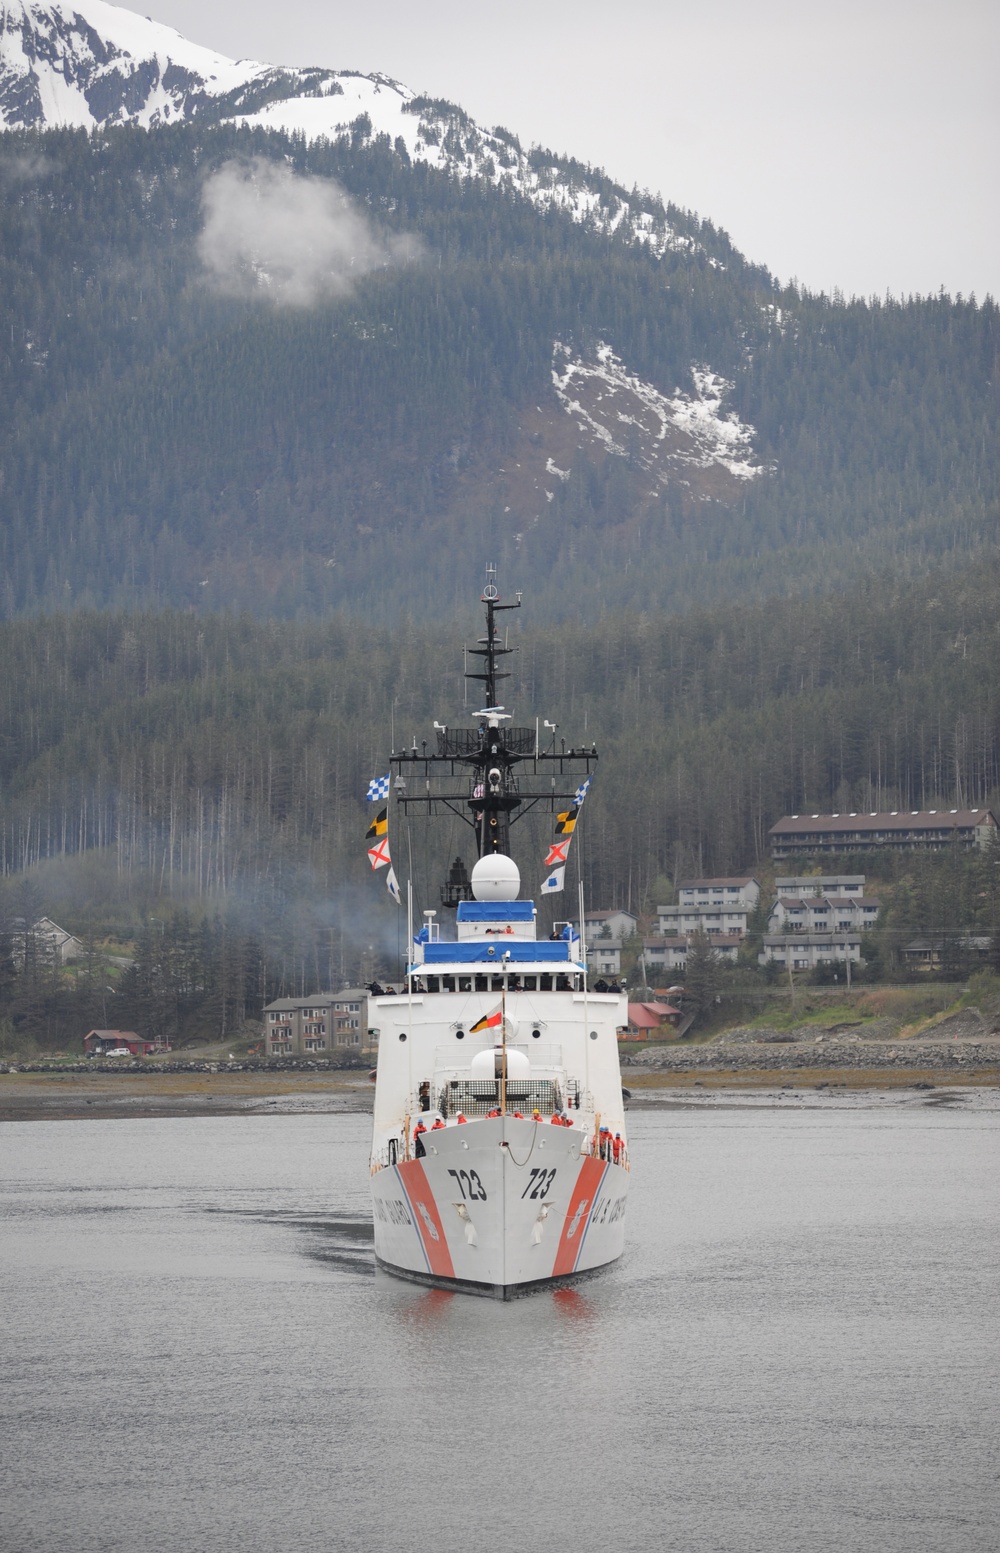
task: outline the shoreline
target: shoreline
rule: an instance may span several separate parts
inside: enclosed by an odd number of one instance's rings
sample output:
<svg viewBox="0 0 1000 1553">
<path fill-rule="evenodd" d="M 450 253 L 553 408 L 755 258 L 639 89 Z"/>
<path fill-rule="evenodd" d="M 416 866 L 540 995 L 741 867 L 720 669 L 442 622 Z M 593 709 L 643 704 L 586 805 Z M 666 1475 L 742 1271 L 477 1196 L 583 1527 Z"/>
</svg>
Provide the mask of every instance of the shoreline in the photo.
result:
<svg viewBox="0 0 1000 1553">
<path fill-rule="evenodd" d="M 0 1072 L 0 1122 L 212 1116 L 327 1114 L 371 1114 L 375 1091 L 367 1076 L 354 1071 L 299 1072 L 223 1071 L 168 1073 L 152 1070 L 119 1072 Z M 633 1111 L 683 1106 L 768 1105 L 821 1107 L 873 1097 L 871 1104 L 890 1101 L 940 1105 L 950 1099 L 978 1097 L 977 1105 L 1000 1109 L 1000 1064 L 927 1066 L 914 1064 L 864 1067 L 779 1065 L 755 1068 L 700 1064 L 641 1071 L 626 1068 L 623 1077 Z"/>
<path fill-rule="evenodd" d="M 251 1072 L 201 1071 L 178 1073 L 130 1069 L 119 1073 L 30 1071 L 0 1072 L 0 1123 L 20 1121 L 242 1115 L 250 1114 L 371 1113 L 374 1089 L 366 1076 L 353 1071 L 307 1072 Z"/>
</svg>

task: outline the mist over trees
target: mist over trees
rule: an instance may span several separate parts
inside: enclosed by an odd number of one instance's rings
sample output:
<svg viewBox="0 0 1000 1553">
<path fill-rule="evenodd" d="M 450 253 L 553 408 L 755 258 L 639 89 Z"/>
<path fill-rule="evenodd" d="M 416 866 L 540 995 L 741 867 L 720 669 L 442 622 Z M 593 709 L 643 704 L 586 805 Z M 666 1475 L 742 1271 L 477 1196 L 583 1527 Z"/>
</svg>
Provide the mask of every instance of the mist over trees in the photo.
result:
<svg viewBox="0 0 1000 1553">
<path fill-rule="evenodd" d="M 767 860 L 769 827 L 786 812 L 994 804 L 1000 794 L 1000 623 L 996 610 L 1000 563 L 907 584 L 884 575 L 844 598 L 728 607 L 671 618 L 604 616 L 592 623 L 542 625 L 530 600 L 515 619 L 509 702 L 520 716 L 547 715 L 572 742 L 596 742 L 603 756 L 581 829 L 580 854 L 590 900 L 636 908 L 657 876 L 729 873 Z M 480 631 L 471 610 L 467 633 L 442 625 L 393 631 L 339 615 L 328 622 L 257 620 L 248 617 L 80 612 L 12 621 L 0 626 L 0 650 L 8 670 L 0 685 L 0 866 L 7 875 L 94 850 L 104 853 L 123 887 L 213 901 L 234 893 L 283 893 L 288 877 L 363 887 L 369 882 L 363 839 L 368 778 L 385 768 L 394 729 L 397 748 L 426 735 L 435 716 L 455 725 L 475 718 L 463 710 L 462 645 Z M 448 841 L 434 848 L 441 872 Z"/>
</svg>

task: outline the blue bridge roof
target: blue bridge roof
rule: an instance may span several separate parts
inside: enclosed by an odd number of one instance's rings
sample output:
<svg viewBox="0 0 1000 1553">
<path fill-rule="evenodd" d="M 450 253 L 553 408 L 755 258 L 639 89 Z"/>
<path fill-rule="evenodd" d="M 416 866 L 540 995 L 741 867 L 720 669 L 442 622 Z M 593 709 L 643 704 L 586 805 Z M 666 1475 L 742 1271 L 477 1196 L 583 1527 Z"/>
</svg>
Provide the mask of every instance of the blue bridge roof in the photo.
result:
<svg viewBox="0 0 1000 1553">
<path fill-rule="evenodd" d="M 563 939 L 556 940 L 532 941 L 513 939 L 491 942 L 480 938 L 458 942 L 445 942 L 437 941 L 425 944 L 423 948 L 423 964 L 462 963 L 490 964 L 499 967 L 502 963 L 504 955 L 509 954 L 511 964 L 530 962 L 557 962 L 566 963 L 572 960 L 572 947 L 570 941 Z"/>
<path fill-rule="evenodd" d="M 519 921 L 534 921 L 536 908 L 532 901 L 463 901 L 457 905 L 457 921 L 462 922 Z"/>
</svg>

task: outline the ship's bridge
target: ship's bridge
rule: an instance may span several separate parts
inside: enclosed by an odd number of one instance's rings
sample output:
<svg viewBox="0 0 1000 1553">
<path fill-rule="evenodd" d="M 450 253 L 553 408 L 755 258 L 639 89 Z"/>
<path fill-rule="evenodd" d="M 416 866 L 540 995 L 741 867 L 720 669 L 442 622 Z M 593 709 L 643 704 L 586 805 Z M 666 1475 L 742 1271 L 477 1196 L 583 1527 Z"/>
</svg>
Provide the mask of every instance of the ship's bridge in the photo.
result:
<svg viewBox="0 0 1000 1553">
<path fill-rule="evenodd" d="M 578 957 L 579 939 L 568 923 L 549 940 L 537 941 L 537 909 L 533 901 L 517 899 L 521 876 L 514 861 L 501 853 L 481 857 L 473 869 L 471 882 L 475 898 L 457 903 L 455 939 L 443 940 L 435 911 L 425 911 L 426 922 L 414 942 L 409 972 L 428 967 L 456 969 L 475 964 L 485 973 L 491 968 L 500 976 L 512 973 L 514 965 L 549 971 L 554 961 L 583 975 L 586 967 Z M 569 982 L 558 990 L 572 990 Z"/>
<path fill-rule="evenodd" d="M 536 938 L 537 907 L 529 900 L 487 901 L 462 901 L 457 907 L 456 929 L 458 941 L 501 936 L 532 940 Z"/>
</svg>

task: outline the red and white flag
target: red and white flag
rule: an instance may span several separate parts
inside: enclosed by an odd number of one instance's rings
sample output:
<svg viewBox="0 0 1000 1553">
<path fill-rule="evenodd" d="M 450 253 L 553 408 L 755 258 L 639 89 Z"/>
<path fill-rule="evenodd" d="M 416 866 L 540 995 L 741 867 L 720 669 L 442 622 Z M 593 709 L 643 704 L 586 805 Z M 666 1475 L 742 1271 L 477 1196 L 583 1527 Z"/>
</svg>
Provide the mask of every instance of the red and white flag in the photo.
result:
<svg viewBox="0 0 1000 1553">
<path fill-rule="evenodd" d="M 388 837 L 382 839 L 368 849 L 368 854 L 373 870 L 385 866 L 391 866 Z"/>
</svg>

